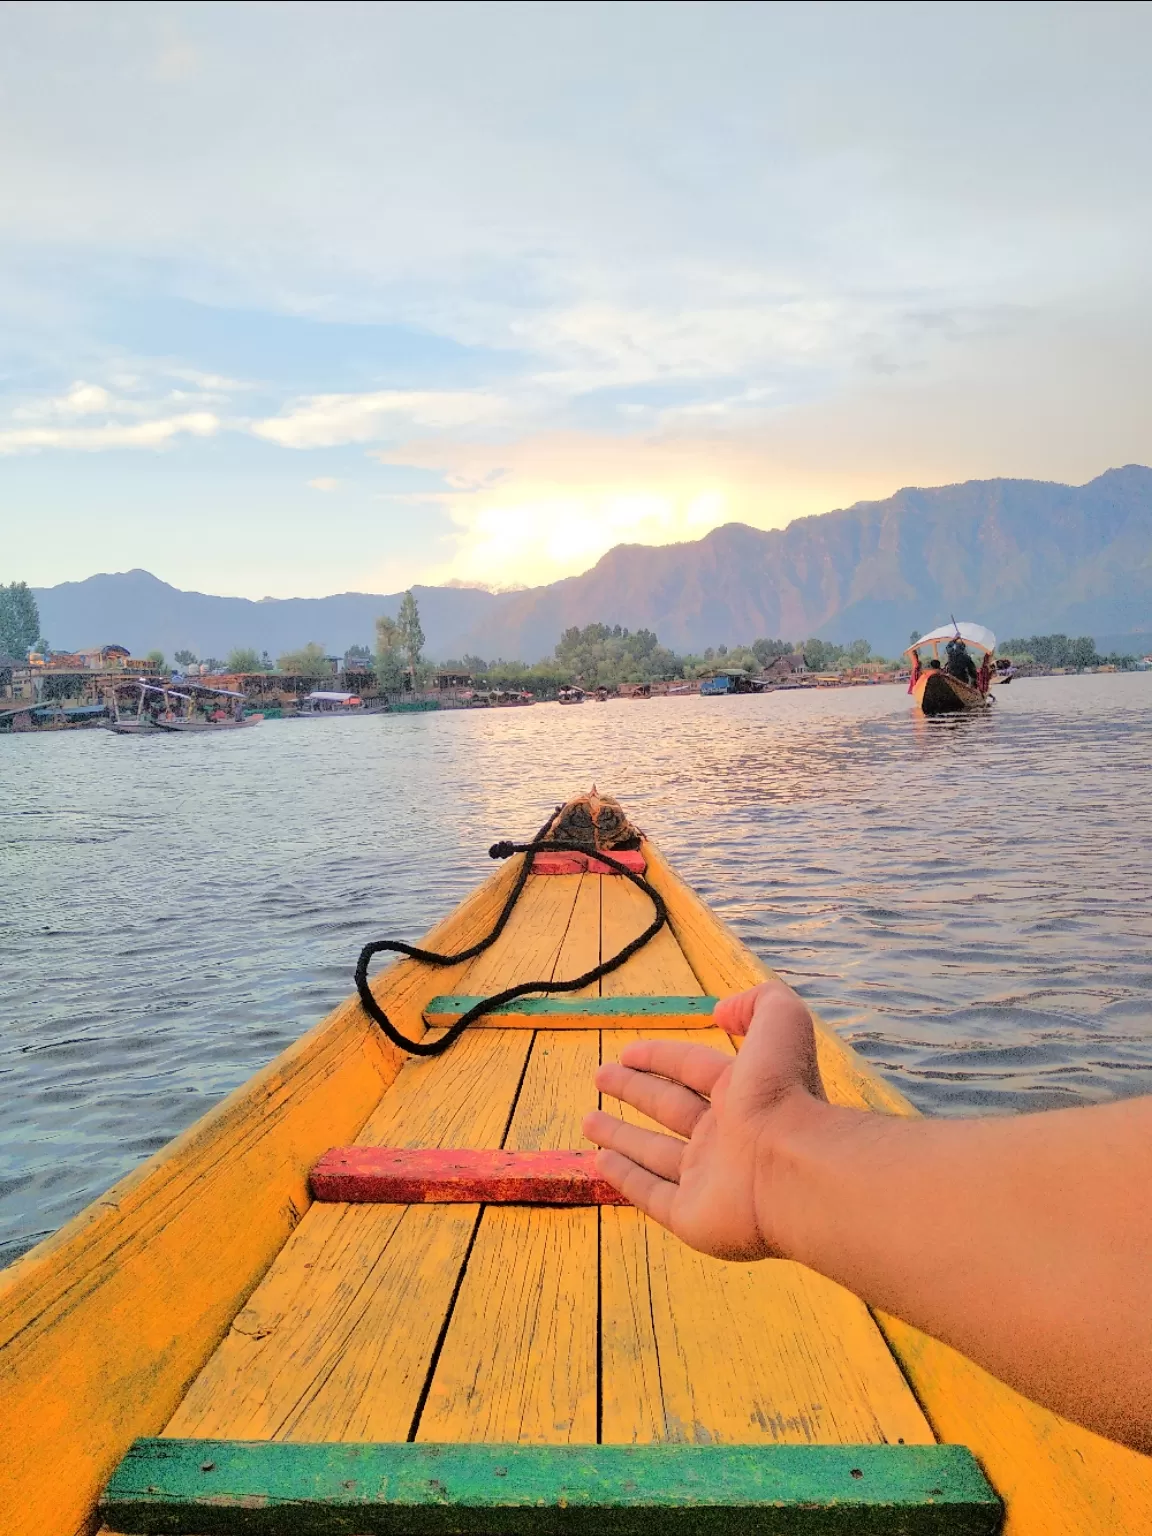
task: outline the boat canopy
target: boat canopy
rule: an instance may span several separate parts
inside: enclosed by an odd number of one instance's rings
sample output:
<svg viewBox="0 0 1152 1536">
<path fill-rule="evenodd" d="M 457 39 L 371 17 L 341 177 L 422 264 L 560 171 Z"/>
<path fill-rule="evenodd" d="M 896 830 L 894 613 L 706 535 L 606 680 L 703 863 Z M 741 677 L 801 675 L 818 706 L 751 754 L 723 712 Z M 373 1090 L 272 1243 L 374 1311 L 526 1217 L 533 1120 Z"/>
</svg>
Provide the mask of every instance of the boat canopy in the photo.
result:
<svg viewBox="0 0 1152 1536">
<path fill-rule="evenodd" d="M 135 685 L 143 692 L 153 692 L 162 694 L 166 696 L 179 698 L 191 702 L 191 696 L 173 689 L 147 683 L 139 682 Z"/>
<path fill-rule="evenodd" d="M 189 681 L 186 686 L 194 687 L 199 691 L 237 699 L 245 699 L 246 695 L 238 691 L 214 687 Z"/>
<path fill-rule="evenodd" d="M 996 645 L 996 637 L 990 629 L 975 623 L 962 621 L 957 623 L 951 622 L 938 628 L 923 636 L 905 650 L 904 655 L 910 655 L 924 645 L 939 645 L 959 636 L 967 644 L 987 653 L 994 652 Z"/>
<path fill-rule="evenodd" d="M 328 691 L 312 691 L 306 697 L 310 700 L 339 703 L 347 703 L 360 698 L 356 694 Z"/>
</svg>

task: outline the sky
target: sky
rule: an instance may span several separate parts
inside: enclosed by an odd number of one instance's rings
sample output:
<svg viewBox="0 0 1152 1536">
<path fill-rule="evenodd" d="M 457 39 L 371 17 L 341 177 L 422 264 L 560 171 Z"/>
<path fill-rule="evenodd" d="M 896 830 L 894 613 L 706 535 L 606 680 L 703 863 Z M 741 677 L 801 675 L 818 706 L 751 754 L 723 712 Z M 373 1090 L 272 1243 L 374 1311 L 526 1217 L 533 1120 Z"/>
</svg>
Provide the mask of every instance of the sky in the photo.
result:
<svg viewBox="0 0 1152 1536">
<path fill-rule="evenodd" d="M 589 568 L 612 545 L 692 539 L 729 520 L 769 527 L 902 488 L 1005 475 L 1081 483 L 1115 464 L 1152 461 L 1152 93 L 1147 88 L 1152 9 L 1146 4 L 470 4 L 0 4 L 0 579 L 43 585 L 141 565 L 178 586 L 252 597 L 397 590 L 420 581 L 530 586 Z"/>
</svg>

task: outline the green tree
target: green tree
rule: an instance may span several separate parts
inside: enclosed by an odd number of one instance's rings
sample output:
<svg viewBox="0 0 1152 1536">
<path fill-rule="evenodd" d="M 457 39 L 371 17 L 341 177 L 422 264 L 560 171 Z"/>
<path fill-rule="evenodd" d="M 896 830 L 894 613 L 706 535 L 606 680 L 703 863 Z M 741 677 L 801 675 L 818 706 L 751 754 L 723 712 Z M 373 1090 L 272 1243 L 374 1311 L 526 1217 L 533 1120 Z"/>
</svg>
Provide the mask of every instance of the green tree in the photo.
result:
<svg viewBox="0 0 1152 1536">
<path fill-rule="evenodd" d="M 1039 666 L 1053 668 L 1075 667 L 1080 668 L 1098 665 L 1101 661 L 1093 637 L 1083 636 L 1072 639 L 1061 633 L 1049 635 L 1034 635 L 1030 637 L 1014 637 L 999 643 L 1000 653 L 1020 660 L 1029 655 Z"/>
<path fill-rule="evenodd" d="M 660 645 L 655 633 L 645 628 L 634 632 L 617 625 L 591 624 L 582 629 L 574 626 L 565 630 L 555 649 L 556 671 L 560 681 L 578 681 L 585 687 L 602 686 L 612 687 L 622 683 L 634 683 L 680 677 L 683 673 L 681 659 Z"/>
<path fill-rule="evenodd" d="M 788 640 L 761 638 L 753 642 L 751 649 L 762 667 L 766 667 L 774 660 L 782 656 L 792 654 L 795 648 Z"/>
<path fill-rule="evenodd" d="M 24 581 L 0 584 L 0 653 L 6 653 L 21 661 L 35 645 L 40 636 L 40 619 L 34 594 Z"/>
<path fill-rule="evenodd" d="M 1072 640 L 1072 665 L 1082 669 L 1100 664 L 1101 660 L 1098 654 L 1094 638 L 1082 636 Z"/>
<path fill-rule="evenodd" d="M 174 660 L 177 665 L 181 667 L 186 667 L 198 664 L 198 658 L 191 650 L 185 649 L 174 651 Z"/>
<path fill-rule="evenodd" d="M 234 648 L 230 653 L 226 662 L 226 670 L 231 673 L 254 673 L 261 670 L 261 662 L 260 657 L 254 648 Z"/>
<path fill-rule="evenodd" d="M 410 589 L 403 595 L 397 619 L 397 623 L 403 646 L 408 658 L 408 664 L 414 670 L 419 664 L 425 641 L 425 636 L 420 624 L 418 606 L 413 594 Z"/>
<path fill-rule="evenodd" d="M 309 642 L 301 649 L 285 653 L 277 659 L 277 669 L 282 673 L 297 675 L 311 679 L 326 677 L 331 675 L 331 666 L 321 645 L 315 642 Z"/>
<path fill-rule="evenodd" d="M 399 624 L 388 615 L 380 615 L 376 620 L 376 650 L 375 669 L 379 688 L 385 691 L 394 691 L 403 687 L 404 649 L 404 639 Z"/>
<path fill-rule="evenodd" d="M 838 644 L 813 637 L 803 642 L 802 648 L 805 659 L 805 663 L 809 670 L 817 672 L 827 672 L 833 670 L 844 652 L 844 648 Z"/>
<path fill-rule="evenodd" d="M 157 672 L 167 671 L 166 661 L 163 652 L 157 649 L 153 649 L 146 653 L 145 659 L 151 664 L 153 669 Z"/>
</svg>

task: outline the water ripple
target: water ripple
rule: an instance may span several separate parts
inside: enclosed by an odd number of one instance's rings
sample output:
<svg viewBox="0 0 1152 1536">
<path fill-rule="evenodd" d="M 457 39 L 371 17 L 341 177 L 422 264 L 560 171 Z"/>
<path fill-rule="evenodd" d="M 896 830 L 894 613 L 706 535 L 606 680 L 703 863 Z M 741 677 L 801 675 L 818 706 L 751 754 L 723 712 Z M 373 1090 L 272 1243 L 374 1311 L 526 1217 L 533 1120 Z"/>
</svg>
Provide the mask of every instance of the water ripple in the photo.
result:
<svg viewBox="0 0 1152 1536">
<path fill-rule="evenodd" d="M 354 955 L 371 936 L 417 937 L 491 869 L 485 850 L 496 837 L 528 835 L 559 796 L 594 781 L 616 792 L 703 895 L 875 1065 L 929 1113 L 1011 1112 L 1152 1091 L 1152 918 L 1149 913 L 1152 675 L 1019 681 L 986 716 L 923 721 L 896 688 L 329 721 L 306 730 L 281 723 L 222 739 L 131 740 L 88 731 L 0 741 L 0 1263 L 22 1251 L 202 1113 L 347 995 Z"/>
</svg>

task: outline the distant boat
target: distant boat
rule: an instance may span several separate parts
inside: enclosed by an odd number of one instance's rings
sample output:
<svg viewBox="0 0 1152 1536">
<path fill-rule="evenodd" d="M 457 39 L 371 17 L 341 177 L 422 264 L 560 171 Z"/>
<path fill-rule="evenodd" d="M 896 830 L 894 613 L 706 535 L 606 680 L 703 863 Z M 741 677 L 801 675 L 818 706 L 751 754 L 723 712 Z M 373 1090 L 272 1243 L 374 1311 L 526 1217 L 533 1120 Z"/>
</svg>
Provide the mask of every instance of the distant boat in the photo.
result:
<svg viewBox="0 0 1152 1536">
<path fill-rule="evenodd" d="M 558 702 L 563 705 L 582 704 L 586 699 L 585 691 L 576 687 L 561 687 L 558 693 Z"/>
<path fill-rule="evenodd" d="M 706 696 L 716 696 L 740 693 L 750 693 L 767 691 L 765 683 L 751 677 L 746 669 L 737 667 L 718 669 L 700 682 L 699 693 Z"/>
<path fill-rule="evenodd" d="M 173 734 L 204 734 L 249 727 L 261 723 L 263 715 L 244 716 L 245 694 L 195 683 L 184 684 L 200 693 L 218 696 L 233 701 L 226 710 L 214 711 L 218 718 L 196 716 L 195 708 L 198 701 L 190 694 L 166 685 L 138 681 L 133 684 L 139 695 L 135 713 L 121 713 L 118 688 L 113 690 L 112 717 L 106 728 L 116 735 Z M 207 701 L 201 701 L 202 709 Z"/>
<path fill-rule="evenodd" d="M 335 715 L 359 715 L 385 713 L 388 708 L 387 703 L 366 705 L 358 695 L 342 692 L 319 690 L 312 690 L 301 702 L 298 710 L 291 718 L 310 718 Z"/>
<path fill-rule="evenodd" d="M 923 636 L 904 651 L 913 668 L 908 691 L 924 715 L 938 715 L 987 708 L 991 702 L 989 691 L 996 638 L 992 631 L 977 623 L 953 621 Z M 925 666 L 920 652 L 931 648 L 932 658 Z M 979 653 L 980 666 L 972 659 L 972 651 Z M 946 658 L 941 662 L 940 651 L 943 645 Z"/>
</svg>

